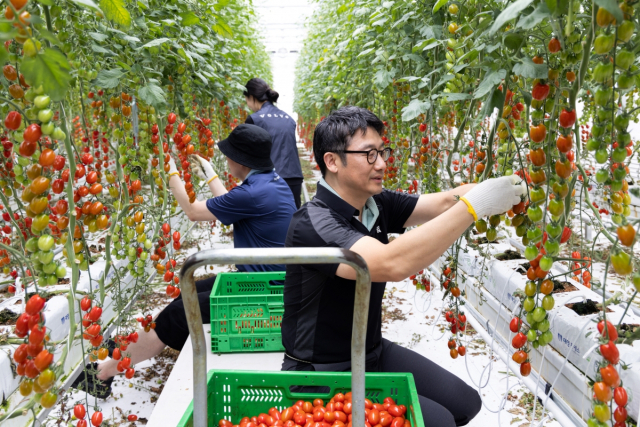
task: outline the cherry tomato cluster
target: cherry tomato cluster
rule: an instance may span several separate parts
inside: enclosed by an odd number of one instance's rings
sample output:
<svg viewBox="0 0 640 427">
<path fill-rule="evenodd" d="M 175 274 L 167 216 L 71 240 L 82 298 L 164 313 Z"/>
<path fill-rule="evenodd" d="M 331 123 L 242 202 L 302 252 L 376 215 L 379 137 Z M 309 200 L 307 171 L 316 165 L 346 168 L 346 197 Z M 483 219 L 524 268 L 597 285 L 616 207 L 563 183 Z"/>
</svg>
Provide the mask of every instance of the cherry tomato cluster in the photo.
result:
<svg viewBox="0 0 640 427">
<path fill-rule="evenodd" d="M 219 420 L 218 427 L 347 427 L 351 427 L 352 409 L 351 392 L 335 394 L 325 406 L 323 399 L 316 399 L 312 402 L 299 400 L 295 404 L 280 411 L 275 408 L 269 409 L 268 413 L 264 413 L 251 417 L 243 417 L 237 425 L 225 419 Z M 373 403 L 370 399 L 365 399 L 365 427 L 411 427 L 411 423 L 406 417 L 407 407 L 403 405 L 397 405 L 393 398 L 387 396 L 382 403 Z"/>
<path fill-rule="evenodd" d="M 452 335 L 448 342 L 448 347 L 450 351 L 450 355 L 453 359 L 466 354 L 466 348 L 459 342 L 459 334 L 462 335 L 466 329 L 467 322 L 466 315 L 462 312 L 461 307 L 464 303 L 460 299 L 461 292 L 456 281 L 456 264 L 452 264 L 444 268 L 441 279 L 442 286 L 445 291 L 444 297 L 446 302 L 445 320 L 450 324 L 449 329 Z"/>
<path fill-rule="evenodd" d="M 521 332 L 523 325 L 521 318 L 515 317 L 510 321 L 509 330 L 516 334 L 512 339 L 512 345 L 516 350 L 512 356 L 512 360 L 520 365 L 520 372 L 522 376 L 528 376 L 531 371 L 531 365 L 528 356 L 528 350 L 525 346 L 528 339 L 528 336 Z"/>
<path fill-rule="evenodd" d="M 591 288 L 591 275 L 590 271 L 591 263 L 591 258 L 586 256 L 582 257 L 579 251 L 572 251 L 572 258 L 575 260 L 585 260 L 583 261 L 573 261 L 573 270 L 575 274 L 572 278 L 577 281 L 582 283 L 585 287 Z"/>
<path fill-rule="evenodd" d="M 100 347 L 104 339 L 103 335 L 101 334 L 102 328 L 101 319 L 103 308 L 97 305 L 93 306 L 93 302 L 91 298 L 85 296 L 81 301 L 81 310 L 85 313 L 82 318 L 82 323 L 84 328 L 83 335 L 83 339 L 90 341 L 91 345 L 96 348 Z"/>
<path fill-rule="evenodd" d="M 149 332 L 151 329 L 155 329 L 156 325 L 156 324 L 153 320 L 153 319 L 152 315 L 148 314 L 147 315 L 139 317 L 136 319 L 145 332 Z"/>
<path fill-rule="evenodd" d="M 588 421 L 589 425 L 599 425 L 611 420 L 611 402 L 613 399 L 617 406 L 613 413 L 613 417 L 615 422 L 614 427 L 625 427 L 628 414 L 626 408 L 628 398 L 626 390 L 622 387 L 620 378 L 616 367 L 620 361 L 620 357 L 619 352 L 615 343 L 618 337 L 618 332 L 615 326 L 607 320 L 601 320 L 597 326 L 598 331 L 600 335 L 600 342 L 599 351 L 604 360 L 600 362 L 596 374 L 596 380 L 593 385 L 593 398 L 594 396 L 592 417 Z"/>
<path fill-rule="evenodd" d="M 88 427 L 89 424 L 85 418 L 86 416 L 86 407 L 82 404 L 78 404 L 74 406 L 73 413 L 77 420 L 76 427 Z M 98 427 L 102 424 L 103 418 L 103 414 L 99 411 L 95 411 L 91 416 L 90 421 L 92 426 Z"/>
<path fill-rule="evenodd" d="M 430 293 L 431 287 L 431 282 L 428 274 L 425 274 L 424 270 L 420 270 L 417 274 L 413 275 L 409 278 L 418 290 L 423 290 Z"/>
<path fill-rule="evenodd" d="M 54 357 L 45 346 L 48 339 L 44 325 L 44 318 L 42 311 L 46 302 L 40 295 L 36 294 L 29 298 L 25 308 L 25 312 L 21 314 L 16 323 L 15 335 L 26 340 L 16 348 L 13 355 L 13 359 L 17 365 L 16 370 L 18 375 L 23 377 L 20 383 L 19 390 L 22 396 L 29 396 L 32 392 L 41 395 L 39 400 L 41 405 L 46 408 L 52 407 L 57 402 L 57 391 L 52 389 L 58 375 L 50 368 Z"/>
</svg>

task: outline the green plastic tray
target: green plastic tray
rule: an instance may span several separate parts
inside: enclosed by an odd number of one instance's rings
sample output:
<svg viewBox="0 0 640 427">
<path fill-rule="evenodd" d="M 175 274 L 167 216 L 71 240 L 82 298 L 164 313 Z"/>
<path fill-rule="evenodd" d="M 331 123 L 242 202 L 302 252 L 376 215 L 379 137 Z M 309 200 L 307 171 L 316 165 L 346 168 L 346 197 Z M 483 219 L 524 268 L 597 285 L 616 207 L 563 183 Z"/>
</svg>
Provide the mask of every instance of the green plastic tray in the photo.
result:
<svg viewBox="0 0 640 427">
<path fill-rule="evenodd" d="M 280 411 L 300 400 L 311 401 L 316 398 L 321 398 L 327 403 L 333 395 L 339 392 L 345 393 L 351 390 L 351 373 L 285 371 L 287 372 L 236 371 L 211 370 L 208 374 L 208 424 L 213 427 L 218 426 L 218 421 L 223 418 L 236 424 L 245 416 L 256 416 L 262 413 L 267 413 L 271 407 L 276 407 Z M 419 402 L 413 375 L 409 373 L 366 373 L 365 395 L 374 403 L 382 403 L 385 397 L 393 397 L 396 402 L 407 406 L 407 415 L 413 427 L 425 427 L 420 409 Z M 290 391 L 290 386 L 322 386 L 329 387 L 330 391 L 326 393 L 294 393 Z M 178 427 L 193 427 L 193 401 L 179 422 Z"/>
<path fill-rule="evenodd" d="M 211 330 L 211 348 L 213 353 L 247 352 L 275 352 L 284 351 L 281 334 L 281 325 L 284 309 L 282 285 L 274 285 L 271 281 L 284 281 L 285 272 L 272 272 L 268 273 L 222 273 L 217 276 L 210 296 Z"/>
</svg>

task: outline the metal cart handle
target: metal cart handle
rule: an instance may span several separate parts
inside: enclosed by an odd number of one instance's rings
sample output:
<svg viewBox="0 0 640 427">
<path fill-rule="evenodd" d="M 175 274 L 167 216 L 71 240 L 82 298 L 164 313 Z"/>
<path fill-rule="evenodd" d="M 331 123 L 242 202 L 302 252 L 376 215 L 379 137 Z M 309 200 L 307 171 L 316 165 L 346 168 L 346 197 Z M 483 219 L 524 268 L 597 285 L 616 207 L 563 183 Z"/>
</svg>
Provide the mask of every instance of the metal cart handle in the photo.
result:
<svg viewBox="0 0 640 427">
<path fill-rule="evenodd" d="M 208 427 L 207 394 L 207 374 L 206 359 L 207 351 L 198 298 L 193 275 L 198 268 L 208 265 L 223 264 L 330 264 L 340 263 L 351 266 L 357 273 L 351 348 L 352 368 L 352 419 L 353 427 L 365 427 L 365 348 L 371 284 L 370 274 L 365 261 L 361 256 L 349 250 L 337 248 L 268 248 L 258 249 L 248 248 L 246 249 L 218 249 L 201 251 L 189 257 L 180 270 L 181 290 L 193 348 L 193 375 L 194 389 L 193 422 L 194 427 Z"/>
</svg>

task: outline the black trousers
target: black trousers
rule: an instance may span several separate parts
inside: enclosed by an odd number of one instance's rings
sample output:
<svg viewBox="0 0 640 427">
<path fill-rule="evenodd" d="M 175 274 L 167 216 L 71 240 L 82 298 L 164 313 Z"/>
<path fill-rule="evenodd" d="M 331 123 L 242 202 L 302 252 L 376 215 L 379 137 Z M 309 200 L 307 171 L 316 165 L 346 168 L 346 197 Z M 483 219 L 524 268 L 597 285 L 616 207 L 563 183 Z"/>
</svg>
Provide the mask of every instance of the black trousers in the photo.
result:
<svg viewBox="0 0 640 427">
<path fill-rule="evenodd" d="M 298 210 L 301 206 L 301 195 L 303 182 L 303 178 L 284 178 L 285 182 L 287 183 L 291 190 L 295 201 L 296 207 Z"/>
<path fill-rule="evenodd" d="M 181 351 L 189 335 L 189 331 L 182 296 L 182 295 L 172 301 L 157 317 L 155 321 L 156 325 L 155 331 L 161 341 L 166 345 L 176 350 Z M 203 324 L 210 324 L 210 296 L 216 277 L 214 276 L 195 283 L 198 297 Z"/>
<path fill-rule="evenodd" d="M 466 425 L 478 414 L 482 406 L 482 402 L 478 392 L 455 375 L 419 354 L 387 340 L 383 339 L 381 344 L 374 351 L 367 354 L 366 367 L 367 372 L 408 372 L 413 374 L 418 394 L 425 427 L 449 427 Z M 281 370 L 296 370 L 319 371 L 329 370 L 336 371 L 343 370 L 350 371 L 350 362 L 343 364 L 320 365 L 303 363 L 291 359 L 285 356 Z M 313 390 L 300 390 L 304 392 L 316 392 Z M 342 370 L 339 365 L 344 365 Z"/>
</svg>

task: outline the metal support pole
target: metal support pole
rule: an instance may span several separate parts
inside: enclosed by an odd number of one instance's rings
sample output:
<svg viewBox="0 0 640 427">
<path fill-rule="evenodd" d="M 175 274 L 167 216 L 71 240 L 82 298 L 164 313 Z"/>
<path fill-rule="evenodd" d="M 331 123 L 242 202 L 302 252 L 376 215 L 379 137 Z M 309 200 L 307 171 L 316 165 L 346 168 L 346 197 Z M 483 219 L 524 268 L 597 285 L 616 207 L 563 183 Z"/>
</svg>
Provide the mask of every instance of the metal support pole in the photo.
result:
<svg viewBox="0 0 640 427">
<path fill-rule="evenodd" d="M 208 265 L 221 264 L 344 264 L 351 266 L 356 272 L 356 284 L 351 348 L 352 366 L 352 419 L 353 427 L 365 427 L 364 401 L 365 397 L 365 376 L 366 336 L 371 284 L 370 276 L 366 263 L 362 257 L 355 253 L 345 249 L 333 248 L 266 248 L 256 249 L 248 248 L 246 249 L 220 249 L 203 251 L 190 256 L 185 262 L 180 272 L 181 290 L 193 348 L 193 378 L 194 384 L 193 427 L 208 427 L 207 394 L 207 374 L 206 359 L 207 351 L 199 304 L 193 275 L 198 268 Z"/>
</svg>

